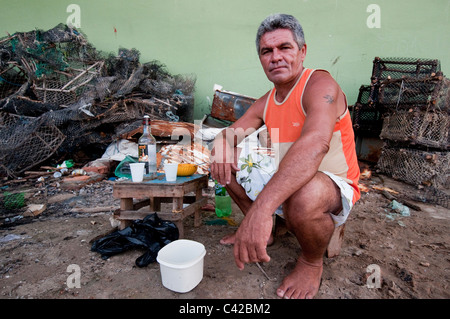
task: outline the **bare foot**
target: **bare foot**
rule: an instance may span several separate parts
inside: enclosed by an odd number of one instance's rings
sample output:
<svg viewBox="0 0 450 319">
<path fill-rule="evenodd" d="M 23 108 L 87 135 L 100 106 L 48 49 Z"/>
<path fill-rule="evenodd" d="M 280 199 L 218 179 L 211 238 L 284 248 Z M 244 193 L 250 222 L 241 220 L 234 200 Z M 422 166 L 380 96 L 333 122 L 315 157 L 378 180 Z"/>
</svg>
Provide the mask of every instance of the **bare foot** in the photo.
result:
<svg viewBox="0 0 450 319">
<path fill-rule="evenodd" d="M 227 235 L 220 240 L 220 244 L 227 245 L 233 245 L 235 242 L 235 233 Z M 268 241 L 267 246 L 271 246 L 273 243 L 274 242 L 273 235 L 271 234 Z"/>
<path fill-rule="evenodd" d="M 201 207 L 202 210 L 211 211 L 215 211 L 215 206 L 209 203 Z"/>
<path fill-rule="evenodd" d="M 318 292 L 323 269 L 323 264 L 318 265 L 310 263 L 305 260 L 300 255 L 295 268 L 283 281 L 281 285 L 277 290 L 277 296 L 287 299 L 312 299 Z"/>
<path fill-rule="evenodd" d="M 220 244 L 227 245 L 233 245 L 235 241 L 235 233 L 227 235 L 220 240 Z"/>
</svg>

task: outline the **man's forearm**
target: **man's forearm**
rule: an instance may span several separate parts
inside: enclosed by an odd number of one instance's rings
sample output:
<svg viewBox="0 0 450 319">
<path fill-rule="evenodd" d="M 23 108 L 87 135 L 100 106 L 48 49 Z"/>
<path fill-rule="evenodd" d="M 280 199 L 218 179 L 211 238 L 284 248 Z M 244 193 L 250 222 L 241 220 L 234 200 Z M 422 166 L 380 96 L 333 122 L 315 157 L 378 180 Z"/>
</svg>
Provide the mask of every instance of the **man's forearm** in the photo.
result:
<svg viewBox="0 0 450 319">
<path fill-rule="evenodd" d="M 238 144 L 234 133 L 234 129 L 230 127 L 228 127 L 224 129 L 217 134 L 214 140 L 214 145 L 219 144 L 221 145 L 224 141 L 226 141 L 230 147 L 234 147 Z"/>
<path fill-rule="evenodd" d="M 253 204 L 254 208 L 260 211 L 265 211 L 269 214 L 273 213 L 279 206 L 293 194 L 311 180 L 317 172 L 319 166 L 328 149 L 328 144 L 324 143 L 319 143 L 311 139 L 310 141 L 306 140 L 298 140 L 289 150 L 281 162 L 277 171 L 269 181 Z"/>
<path fill-rule="evenodd" d="M 235 147 L 239 144 L 248 136 L 256 132 L 256 129 L 252 128 L 249 128 L 245 130 L 240 127 L 236 127 L 232 126 L 226 128 L 221 131 L 215 138 L 217 140 L 222 139 L 226 139 L 226 140 L 231 147 Z"/>
</svg>

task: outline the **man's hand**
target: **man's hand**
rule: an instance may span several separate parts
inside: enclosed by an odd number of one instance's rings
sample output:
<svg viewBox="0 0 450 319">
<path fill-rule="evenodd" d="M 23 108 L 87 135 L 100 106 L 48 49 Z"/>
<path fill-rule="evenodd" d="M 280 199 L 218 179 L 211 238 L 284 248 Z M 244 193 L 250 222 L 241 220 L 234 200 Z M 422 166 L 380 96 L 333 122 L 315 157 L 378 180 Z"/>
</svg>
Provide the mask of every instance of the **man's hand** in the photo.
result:
<svg viewBox="0 0 450 319">
<path fill-rule="evenodd" d="M 210 169 L 212 178 L 217 180 L 221 185 L 225 185 L 230 183 L 231 179 L 231 173 L 239 170 L 236 161 L 234 151 L 235 151 L 234 147 L 231 147 L 226 139 L 222 137 L 218 137 L 214 142 L 214 146 L 211 155 L 211 162 Z"/>
<path fill-rule="evenodd" d="M 239 269 L 243 271 L 245 263 L 266 262 L 270 261 L 270 258 L 266 251 L 267 243 L 271 235 L 273 222 L 272 216 L 266 217 L 262 217 L 257 214 L 250 211 L 243 220 L 236 234 L 234 248 L 234 255 L 236 264 Z"/>
</svg>

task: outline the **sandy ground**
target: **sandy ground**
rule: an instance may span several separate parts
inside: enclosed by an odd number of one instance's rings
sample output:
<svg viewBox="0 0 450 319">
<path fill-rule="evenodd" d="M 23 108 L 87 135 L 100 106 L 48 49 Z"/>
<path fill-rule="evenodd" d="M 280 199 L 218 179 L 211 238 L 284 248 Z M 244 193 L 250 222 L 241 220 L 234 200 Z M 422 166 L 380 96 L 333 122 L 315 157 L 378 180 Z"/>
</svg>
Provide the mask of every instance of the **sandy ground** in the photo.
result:
<svg viewBox="0 0 450 319">
<path fill-rule="evenodd" d="M 192 218 L 187 218 L 185 225 L 186 238 L 203 243 L 207 251 L 204 261 L 204 275 L 200 284 L 188 293 L 181 294 L 169 290 L 162 285 L 159 263 L 155 262 L 141 269 L 135 265 L 135 260 L 143 254 L 143 250 L 131 250 L 103 260 L 99 253 L 91 251 L 92 240 L 113 230 L 111 222 L 112 210 L 94 213 L 75 212 L 79 209 L 119 205 L 119 201 L 112 197 L 113 182 L 104 180 L 75 191 L 63 191 L 49 180 L 46 185 L 40 185 L 27 201 L 39 201 L 44 197 L 47 207 L 39 216 L 24 218 L 14 223 L 3 224 L 0 229 L 0 299 L 136 299 L 277 299 L 276 291 L 282 280 L 293 268 L 301 248 L 290 233 L 277 237 L 274 244 L 267 249 L 272 261 L 261 265 L 267 276 L 255 265 L 247 265 L 242 272 L 235 265 L 232 255 L 232 248 L 218 244 L 222 237 L 236 230 L 236 226 L 207 223 L 216 220 L 215 212 L 202 211 L 203 222 L 200 227 L 194 227 Z M 450 214 L 448 209 L 436 205 L 414 202 L 421 210 L 410 209 L 410 216 L 403 216 L 391 210 L 390 201 L 371 186 L 385 186 L 406 195 L 413 187 L 383 176 L 382 178 L 374 177 L 364 182 L 370 190 L 364 193 L 352 212 L 347 223 L 343 245 L 340 255 L 332 259 L 325 258 L 322 284 L 316 299 L 412 299 L 416 298 L 433 299 L 449 299 L 450 267 L 450 245 L 449 236 Z M 373 265 L 382 272 L 379 288 L 373 287 L 376 283 L 368 270 L 369 265 Z M 70 276 L 74 273 L 72 264 L 80 269 L 80 288 L 72 287 Z M 238 223 L 243 216 L 235 204 L 231 218 Z"/>
</svg>

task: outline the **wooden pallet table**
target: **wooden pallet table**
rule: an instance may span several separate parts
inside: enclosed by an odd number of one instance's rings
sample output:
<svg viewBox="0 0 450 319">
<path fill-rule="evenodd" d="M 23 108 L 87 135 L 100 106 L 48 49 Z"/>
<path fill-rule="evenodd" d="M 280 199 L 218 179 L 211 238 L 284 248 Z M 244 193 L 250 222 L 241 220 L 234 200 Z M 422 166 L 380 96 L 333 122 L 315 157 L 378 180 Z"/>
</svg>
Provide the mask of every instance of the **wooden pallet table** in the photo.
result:
<svg viewBox="0 0 450 319">
<path fill-rule="evenodd" d="M 159 173 L 156 179 L 139 183 L 128 181 L 118 181 L 113 184 L 113 196 L 120 199 L 120 208 L 114 212 L 114 218 L 120 221 L 120 230 L 130 225 L 133 220 L 142 219 L 149 214 L 156 212 L 161 219 L 174 222 L 179 231 L 179 238 L 184 238 L 184 227 L 183 222 L 186 217 L 194 214 L 194 226 L 198 228 L 201 224 L 200 210 L 202 206 L 206 204 L 207 198 L 202 196 L 202 189 L 207 187 L 208 181 L 208 176 L 195 174 L 187 177 L 177 177 L 176 182 L 167 182 L 165 178 L 165 174 Z M 173 203 L 172 211 L 166 212 L 161 211 L 161 203 L 169 203 Z M 150 210 L 140 209 L 148 205 Z M 190 193 L 194 193 L 194 195 L 189 196 Z"/>
</svg>

